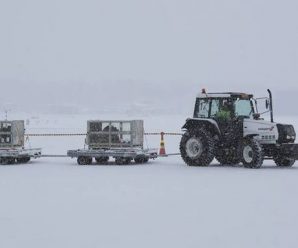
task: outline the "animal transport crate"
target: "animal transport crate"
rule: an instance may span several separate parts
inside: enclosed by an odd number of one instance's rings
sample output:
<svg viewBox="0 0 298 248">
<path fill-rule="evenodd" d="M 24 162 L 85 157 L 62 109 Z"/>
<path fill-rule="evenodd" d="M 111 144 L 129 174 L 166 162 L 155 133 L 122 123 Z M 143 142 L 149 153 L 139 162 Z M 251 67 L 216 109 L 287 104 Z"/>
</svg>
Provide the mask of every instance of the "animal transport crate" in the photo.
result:
<svg viewBox="0 0 298 248">
<path fill-rule="evenodd" d="M 25 126 L 23 120 L 16 120 L 10 121 L 6 120 L 4 121 L 0 121 L 0 164 L 28 163 L 31 158 L 37 158 L 41 157 L 41 148 L 30 149 L 26 149 L 24 146 L 25 140 Z"/>
<path fill-rule="evenodd" d="M 144 127 L 143 120 L 115 121 L 116 120 L 110 121 L 93 120 L 87 122 L 87 132 L 86 143 L 91 149 L 102 148 L 112 148 L 116 147 L 120 148 L 131 147 L 138 147 L 143 148 L 144 134 Z"/>
<path fill-rule="evenodd" d="M 115 163 L 120 165 L 129 164 L 133 159 L 137 164 L 146 163 L 151 159 L 157 158 L 157 149 L 144 149 L 143 145 L 144 137 L 144 125 L 142 120 L 132 120 L 126 121 L 122 120 L 118 121 L 119 120 L 106 121 L 96 120 L 87 122 L 87 130 L 86 143 L 89 147 L 87 149 L 69 150 L 67 152 L 67 156 L 77 159 L 78 164 L 83 165 L 92 164 L 93 159 L 100 164 L 106 164 L 110 158 L 115 158 Z"/>
<path fill-rule="evenodd" d="M 24 122 L 23 120 L 16 120 L 14 121 L 0 121 L 0 148 L 2 148 L 23 147 L 24 145 L 24 137 L 25 133 Z"/>
</svg>

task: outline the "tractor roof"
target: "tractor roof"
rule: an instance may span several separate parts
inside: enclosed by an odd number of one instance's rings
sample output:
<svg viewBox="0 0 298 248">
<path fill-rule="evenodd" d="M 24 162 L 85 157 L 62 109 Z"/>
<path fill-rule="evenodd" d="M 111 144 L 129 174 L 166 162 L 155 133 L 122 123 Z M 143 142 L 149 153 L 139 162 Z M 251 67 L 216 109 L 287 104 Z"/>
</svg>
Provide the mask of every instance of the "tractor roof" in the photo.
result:
<svg viewBox="0 0 298 248">
<path fill-rule="evenodd" d="M 248 99 L 253 97 L 253 95 L 251 94 L 242 93 L 238 92 L 227 92 L 211 93 L 207 93 L 203 92 L 197 95 L 198 98 L 243 98 Z"/>
</svg>

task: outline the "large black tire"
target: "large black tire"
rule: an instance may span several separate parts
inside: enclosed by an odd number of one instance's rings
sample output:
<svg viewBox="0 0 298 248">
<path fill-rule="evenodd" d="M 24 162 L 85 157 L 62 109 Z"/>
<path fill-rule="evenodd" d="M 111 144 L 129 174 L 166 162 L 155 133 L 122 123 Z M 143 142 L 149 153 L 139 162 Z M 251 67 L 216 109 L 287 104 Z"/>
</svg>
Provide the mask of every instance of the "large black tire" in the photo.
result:
<svg viewBox="0 0 298 248">
<path fill-rule="evenodd" d="M 182 137 L 180 144 L 180 150 L 181 156 L 186 164 L 190 166 L 208 166 L 212 162 L 214 158 L 215 148 L 215 144 L 213 139 L 210 133 L 206 129 L 200 128 L 202 129 L 191 130 L 187 131 Z"/>
<path fill-rule="evenodd" d="M 218 162 L 223 165 L 236 165 L 240 163 L 241 161 L 241 159 L 236 149 L 230 148 L 229 152 L 227 155 L 224 150 L 220 148 L 217 148 L 216 154 L 215 157 Z"/>
<path fill-rule="evenodd" d="M 252 138 L 248 138 L 244 140 L 242 145 L 241 146 L 240 154 L 242 159 L 242 164 L 243 162 L 244 167 L 249 168 L 259 168 L 262 166 L 264 158 L 263 153 L 262 147 L 260 143 L 256 140 Z"/>
<path fill-rule="evenodd" d="M 103 157 L 96 157 L 95 159 L 98 164 L 105 164 L 109 161 L 109 157 L 107 156 Z"/>
<path fill-rule="evenodd" d="M 88 165 L 92 164 L 92 157 L 83 156 L 79 156 L 77 159 L 77 163 L 80 165 Z"/>
<path fill-rule="evenodd" d="M 279 156 L 277 157 L 275 157 L 274 160 L 275 164 L 280 167 L 292 167 L 295 163 L 296 162 L 295 159 L 287 158 Z"/>
</svg>

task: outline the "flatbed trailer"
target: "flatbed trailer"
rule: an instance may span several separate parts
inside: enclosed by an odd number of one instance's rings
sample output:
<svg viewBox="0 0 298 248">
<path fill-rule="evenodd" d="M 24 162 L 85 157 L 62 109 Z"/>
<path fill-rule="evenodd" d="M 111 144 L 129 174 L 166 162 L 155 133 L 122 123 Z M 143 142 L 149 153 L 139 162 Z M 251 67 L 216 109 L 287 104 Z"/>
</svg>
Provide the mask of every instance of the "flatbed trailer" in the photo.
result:
<svg viewBox="0 0 298 248">
<path fill-rule="evenodd" d="M 37 158 L 41 157 L 41 148 L 29 149 L 25 148 L 25 129 L 24 120 L 0 120 L 0 164 L 28 163 L 32 158 Z"/>
<path fill-rule="evenodd" d="M 158 150 L 156 149 L 144 149 L 143 145 L 144 141 L 144 128 L 142 120 L 92 120 L 87 122 L 87 133 L 85 142 L 88 147 L 87 149 L 69 150 L 66 155 L 72 158 L 77 158 L 77 163 L 80 165 L 85 165 L 92 164 L 93 158 L 99 164 L 104 164 L 108 162 L 110 158 L 114 158 L 116 164 L 122 165 L 131 163 L 133 161 L 138 164 L 147 162 L 151 159 L 157 158 Z"/>
<path fill-rule="evenodd" d="M 41 148 L 30 149 L 20 148 L 1 148 L 0 151 L 0 164 L 7 164 L 22 163 L 26 163 L 30 161 L 32 157 L 33 158 L 40 158 L 41 156 Z"/>
<path fill-rule="evenodd" d="M 158 153 L 157 149 L 153 149 L 131 148 L 113 148 L 109 149 L 87 149 L 69 150 L 66 155 L 72 158 L 77 158 L 77 163 L 80 165 L 87 165 L 92 164 L 93 158 L 99 164 L 103 164 L 107 163 L 110 158 L 114 158 L 116 164 L 120 165 L 129 164 L 133 159 L 136 164 L 147 163 L 151 159 L 155 159 L 158 157 Z"/>
</svg>

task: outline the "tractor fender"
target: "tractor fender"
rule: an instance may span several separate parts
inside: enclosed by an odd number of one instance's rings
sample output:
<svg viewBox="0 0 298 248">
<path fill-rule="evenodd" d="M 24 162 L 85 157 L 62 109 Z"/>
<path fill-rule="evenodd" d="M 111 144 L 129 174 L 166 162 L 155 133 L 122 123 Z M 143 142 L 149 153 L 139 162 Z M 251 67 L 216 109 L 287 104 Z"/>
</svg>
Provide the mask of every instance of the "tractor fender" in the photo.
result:
<svg viewBox="0 0 298 248">
<path fill-rule="evenodd" d="M 189 130 L 203 127 L 213 134 L 217 135 L 221 135 L 221 134 L 220 130 L 216 121 L 212 119 L 196 118 L 190 118 L 186 120 L 186 122 L 182 128 L 183 129 Z"/>
</svg>

